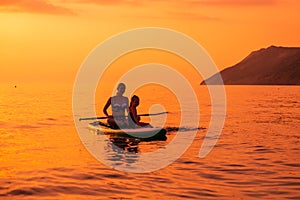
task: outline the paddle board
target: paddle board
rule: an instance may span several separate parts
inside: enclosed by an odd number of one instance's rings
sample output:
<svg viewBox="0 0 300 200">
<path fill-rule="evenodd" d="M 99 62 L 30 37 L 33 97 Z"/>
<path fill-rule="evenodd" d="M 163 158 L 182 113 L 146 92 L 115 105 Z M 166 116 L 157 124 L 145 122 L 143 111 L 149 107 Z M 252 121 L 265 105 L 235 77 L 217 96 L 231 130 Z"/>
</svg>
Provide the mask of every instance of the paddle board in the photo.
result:
<svg viewBox="0 0 300 200">
<path fill-rule="evenodd" d="M 121 137 L 125 137 L 138 138 L 145 141 L 148 140 L 166 140 L 166 129 L 157 127 L 147 127 L 131 129 L 112 129 L 108 127 L 103 126 L 103 124 L 96 121 L 97 122 L 90 123 L 88 127 L 90 127 L 88 128 L 95 131 L 99 131 L 105 134 L 113 135 Z"/>
</svg>

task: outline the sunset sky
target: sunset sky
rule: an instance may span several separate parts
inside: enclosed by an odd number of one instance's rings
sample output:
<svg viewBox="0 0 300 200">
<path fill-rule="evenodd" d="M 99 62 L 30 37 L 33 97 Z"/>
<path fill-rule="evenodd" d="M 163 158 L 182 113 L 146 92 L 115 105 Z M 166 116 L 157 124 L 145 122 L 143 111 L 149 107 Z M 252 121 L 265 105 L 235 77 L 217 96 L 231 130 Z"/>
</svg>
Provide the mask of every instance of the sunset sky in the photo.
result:
<svg viewBox="0 0 300 200">
<path fill-rule="evenodd" d="M 80 66 L 84 59 L 95 46 L 109 37 L 120 32 L 135 28 L 154 26 L 169 28 L 183 33 L 193 38 L 206 49 L 220 69 L 230 66 L 237 63 L 252 51 L 272 45 L 285 46 L 300 46 L 300 16 L 299 12 L 300 6 L 300 1 L 296 0 L 189 0 L 182 1 L 160 0 L 151 1 L 147 0 L 47 0 L 0 0 L 0 82 L 15 84 L 26 82 L 61 82 L 72 83 Z"/>
</svg>

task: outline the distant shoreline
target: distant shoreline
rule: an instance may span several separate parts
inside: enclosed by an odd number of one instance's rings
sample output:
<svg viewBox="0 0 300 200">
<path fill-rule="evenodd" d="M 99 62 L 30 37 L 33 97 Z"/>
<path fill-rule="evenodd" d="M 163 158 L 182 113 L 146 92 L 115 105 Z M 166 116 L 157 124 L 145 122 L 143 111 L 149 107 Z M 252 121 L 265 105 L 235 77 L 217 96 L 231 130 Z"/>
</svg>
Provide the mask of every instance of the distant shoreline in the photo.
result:
<svg viewBox="0 0 300 200">
<path fill-rule="evenodd" d="M 270 46 L 270 47 L 257 50 L 252 52 L 240 62 L 230 67 L 226 68 L 200 83 L 202 85 L 222 85 L 224 82 L 224 85 L 300 85 L 300 47 L 282 47 Z M 222 80 L 219 78 L 222 77 Z"/>
<path fill-rule="evenodd" d="M 206 85 L 215 86 L 222 86 L 220 85 L 227 86 L 300 86 L 300 84 L 206 84 L 201 82 L 200 86 L 208 86 Z"/>
</svg>

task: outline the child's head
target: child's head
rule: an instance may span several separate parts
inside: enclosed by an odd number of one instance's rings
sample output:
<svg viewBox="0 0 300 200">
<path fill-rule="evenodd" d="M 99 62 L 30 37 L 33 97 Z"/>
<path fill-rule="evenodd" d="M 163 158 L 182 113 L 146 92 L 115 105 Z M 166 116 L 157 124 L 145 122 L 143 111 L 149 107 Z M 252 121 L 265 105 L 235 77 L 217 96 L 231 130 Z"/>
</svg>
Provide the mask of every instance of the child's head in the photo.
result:
<svg viewBox="0 0 300 200">
<path fill-rule="evenodd" d="M 137 107 L 139 104 L 139 97 L 135 95 L 133 96 L 132 96 L 130 104 L 130 106 L 133 106 Z"/>
</svg>

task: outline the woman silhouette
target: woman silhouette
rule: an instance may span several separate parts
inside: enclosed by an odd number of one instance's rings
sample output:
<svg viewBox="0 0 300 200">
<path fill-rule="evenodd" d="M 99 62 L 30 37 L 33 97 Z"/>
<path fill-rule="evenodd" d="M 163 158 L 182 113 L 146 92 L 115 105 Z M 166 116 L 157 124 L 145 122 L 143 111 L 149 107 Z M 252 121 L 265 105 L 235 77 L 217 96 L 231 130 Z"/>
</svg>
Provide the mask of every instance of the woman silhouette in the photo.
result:
<svg viewBox="0 0 300 200">
<path fill-rule="evenodd" d="M 125 109 L 128 114 L 128 103 L 129 101 L 127 97 L 123 96 L 123 95 L 125 91 L 126 87 L 124 83 L 119 83 L 118 87 L 117 88 L 117 92 L 116 96 L 110 97 L 104 107 L 103 111 L 106 116 L 109 116 L 108 120 L 107 121 L 110 126 L 114 129 L 123 128 L 127 128 L 128 126 L 128 122 L 125 115 Z M 112 116 L 110 116 L 108 115 L 107 110 L 110 105 L 111 105 L 112 109 Z"/>
</svg>

